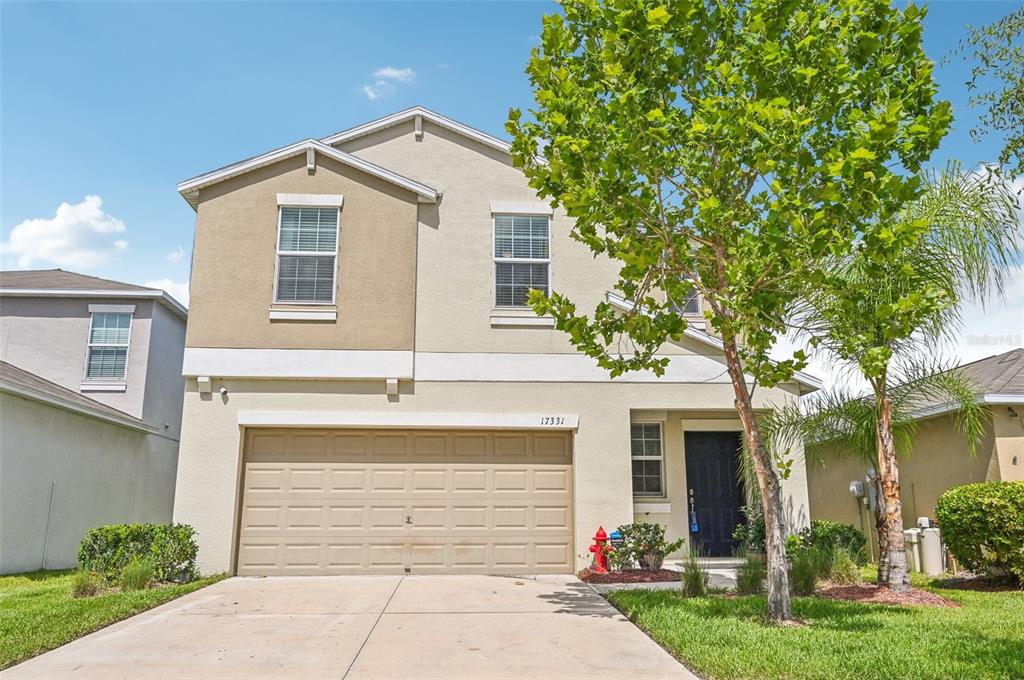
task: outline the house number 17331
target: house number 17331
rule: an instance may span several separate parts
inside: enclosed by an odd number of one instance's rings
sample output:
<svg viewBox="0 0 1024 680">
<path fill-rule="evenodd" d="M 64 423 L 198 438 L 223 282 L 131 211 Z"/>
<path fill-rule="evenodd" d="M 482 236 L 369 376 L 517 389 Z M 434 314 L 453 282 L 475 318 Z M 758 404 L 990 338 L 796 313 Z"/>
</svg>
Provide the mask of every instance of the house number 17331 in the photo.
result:
<svg viewBox="0 0 1024 680">
<path fill-rule="evenodd" d="M 565 421 L 564 416 L 543 416 L 540 420 L 540 426 L 554 426 L 563 425 Z"/>
</svg>

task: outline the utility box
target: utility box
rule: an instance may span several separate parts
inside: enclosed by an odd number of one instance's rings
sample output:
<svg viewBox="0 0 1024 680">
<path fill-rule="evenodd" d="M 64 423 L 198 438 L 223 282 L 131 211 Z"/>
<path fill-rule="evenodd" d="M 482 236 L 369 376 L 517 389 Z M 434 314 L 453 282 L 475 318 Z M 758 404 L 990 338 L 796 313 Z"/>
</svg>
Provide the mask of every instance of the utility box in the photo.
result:
<svg viewBox="0 0 1024 680">
<path fill-rule="evenodd" d="M 927 575 L 934 576 L 941 574 L 945 571 L 943 546 L 939 529 L 934 527 L 921 530 L 920 546 L 921 562 L 921 571 Z"/>
<path fill-rule="evenodd" d="M 918 528 L 904 530 L 904 538 L 909 570 L 917 572 L 923 572 L 922 545 L 922 530 Z"/>
</svg>

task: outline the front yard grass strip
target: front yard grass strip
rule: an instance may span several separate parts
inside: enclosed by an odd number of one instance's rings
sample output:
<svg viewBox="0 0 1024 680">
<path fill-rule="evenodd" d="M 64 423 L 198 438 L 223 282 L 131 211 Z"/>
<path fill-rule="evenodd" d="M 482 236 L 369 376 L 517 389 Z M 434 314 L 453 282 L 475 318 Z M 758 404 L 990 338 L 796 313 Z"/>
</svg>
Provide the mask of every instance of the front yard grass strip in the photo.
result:
<svg viewBox="0 0 1024 680">
<path fill-rule="evenodd" d="M 610 601 L 662 646 L 699 675 L 714 680 L 778 678 L 789 680 L 889 680 L 893 678 L 935 679 L 966 678 L 990 680 L 1024 678 L 1024 592 L 976 592 L 928 587 L 928 589 L 960 604 L 960 608 L 908 607 L 837 601 L 814 597 L 793 598 L 794 615 L 808 624 L 800 627 L 775 627 L 765 623 L 766 602 L 764 596 L 684 598 L 678 591 L 624 590 L 609 594 Z"/>
<path fill-rule="evenodd" d="M 39 571 L 0 577 L 0 670 L 109 625 L 182 596 L 223 579 L 226 575 L 218 575 L 197 580 L 190 583 L 128 592 L 109 592 L 90 598 L 73 598 L 72 593 L 74 571 Z"/>
</svg>

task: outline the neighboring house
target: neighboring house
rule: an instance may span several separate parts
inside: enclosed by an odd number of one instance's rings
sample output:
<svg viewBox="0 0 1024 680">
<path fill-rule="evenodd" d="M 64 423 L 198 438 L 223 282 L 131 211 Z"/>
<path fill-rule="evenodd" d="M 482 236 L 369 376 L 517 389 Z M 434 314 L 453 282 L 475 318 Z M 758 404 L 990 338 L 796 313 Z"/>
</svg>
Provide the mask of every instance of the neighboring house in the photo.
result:
<svg viewBox="0 0 1024 680">
<path fill-rule="evenodd" d="M 912 451 L 900 457 L 900 478 L 904 524 L 908 527 L 916 526 L 918 517 L 934 518 L 937 500 L 948 488 L 973 482 L 1024 480 L 1024 349 L 1016 349 L 1009 352 L 964 365 L 954 369 L 965 374 L 975 383 L 978 399 L 991 407 L 991 422 L 973 457 L 970 453 L 966 439 L 955 426 L 956 413 L 946 404 L 922 404 Z M 855 524 L 870 535 L 874 520 L 870 509 L 850 492 L 851 481 L 865 480 L 869 466 L 840 446 L 829 445 L 818 448 L 807 464 L 811 517 Z"/>
<path fill-rule="evenodd" d="M 162 291 L 58 270 L 0 272 L 0 573 L 75 566 L 78 545 L 87 528 L 120 522 L 167 522 L 172 514 L 184 380 L 181 375 L 186 316 L 186 308 Z"/>
<path fill-rule="evenodd" d="M 418 106 L 321 140 L 305 140 L 185 181 L 178 191 L 198 211 L 185 358 L 186 394 L 174 518 L 197 528 L 201 569 L 245 574 L 574 572 L 592 560 L 588 548 L 600 524 L 608 530 L 637 519 L 665 523 L 671 537 L 689 535 L 689 494 L 701 525 L 697 538 L 711 555 L 730 554 L 742 496 L 735 473 L 740 429 L 719 341 L 704 331 L 698 302 L 687 303 L 695 326 L 663 352 L 673 358 L 663 377 L 638 372 L 615 380 L 574 348 L 550 318 L 538 318 L 525 304 L 528 289 L 560 290 L 588 310 L 604 300 L 623 308 L 629 304 L 611 292 L 618 265 L 594 255 L 570 236 L 571 220 L 541 201 L 512 163 L 508 143 Z M 783 486 L 792 523 L 806 522 L 808 510 L 802 460 Z M 791 384 L 756 391 L 756 404 L 788 401 L 819 385 L 803 374 Z"/>
</svg>

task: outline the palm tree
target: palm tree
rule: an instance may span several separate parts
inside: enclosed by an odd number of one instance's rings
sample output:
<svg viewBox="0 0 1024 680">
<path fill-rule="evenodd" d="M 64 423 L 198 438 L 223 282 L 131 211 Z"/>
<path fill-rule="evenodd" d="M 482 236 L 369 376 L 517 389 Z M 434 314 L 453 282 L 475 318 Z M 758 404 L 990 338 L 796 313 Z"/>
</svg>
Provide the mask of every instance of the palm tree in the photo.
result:
<svg viewBox="0 0 1024 680">
<path fill-rule="evenodd" d="M 910 588 L 904 541 L 894 423 L 893 366 L 905 363 L 918 349 L 931 347 L 958 328 L 961 305 L 970 298 L 983 302 L 991 292 L 1001 295 L 1007 271 L 1019 255 L 1021 239 L 1017 197 L 995 169 L 967 172 L 954 162 L 942 172 L 925 174 L 923 194 L 894 218 L 917 236 L 909 243 L 887 243 L 885 230 L 880 230 L 872 242 L 863 242 L 852 257 L 836 263 L 832 277 L 812 283 L 795 324 L 810 336 L 810 345 L 824 350 L 859 371 L 870 384 L 873 394 L 874 440 L 885 516 L 879 542 L 886 550 L 879 582 L 897 591 Z"/>
<path fill-rule="evenodd" d="M 932 367 L 920 362 L 912 362 L 889 374 L 890 378 L 899 377 L 885 389 L 890 399 L 893 438 L 897 454 L 901 457 L 911 453 L 921 418 L 931 406 L 942 405 L 954 412 L 953 418 L 955 426 L 966 439 L 970 455 L 975 457 L 978 445 L 984 437 L 991 415 L 989 408 L 978 400 L 976 387 L 972 380 L 954 368 L 939 365 Z M 877 424 L 880 418 L 878 401 L 871 397 L 856 396 L 847 390 L 838 389 L 816 395 L 804 405 L 791 404 L 769 411 L 761 416 L 761 424 L 768 438 L 781 443 L 802 439 L 812 451 L 825 444 L 839 444 L 841 452 L 854 456 L 868 468 L 877 464 Z M 879 540 L 879 583 L 885 583 L 888 576 L 888 523 L 884 505 L 879 501 L 875 506 L 875 522 Z"/>
</svg>

